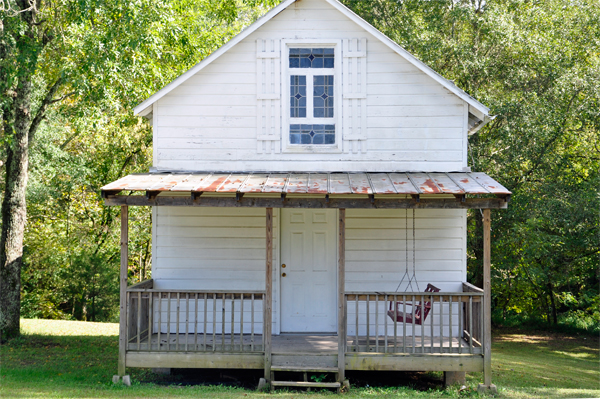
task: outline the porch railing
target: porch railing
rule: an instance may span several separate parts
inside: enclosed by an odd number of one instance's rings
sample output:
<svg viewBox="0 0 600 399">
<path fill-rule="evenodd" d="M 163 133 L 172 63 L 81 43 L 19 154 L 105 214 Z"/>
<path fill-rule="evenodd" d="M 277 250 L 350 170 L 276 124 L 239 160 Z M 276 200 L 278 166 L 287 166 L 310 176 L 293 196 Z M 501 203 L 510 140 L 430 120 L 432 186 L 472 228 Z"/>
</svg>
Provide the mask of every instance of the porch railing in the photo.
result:
<svg viewBox="0 0 600 399">
<path fill-rule="evenodd" d="M 439 292 L 435 293 L 397 292 L 345 292 L 347 315 L 347 352 L 399 353 L 418 354 L 425 353 L 456 354 L 482 354 L 482 336 L 484 317 L 482 304 L 484 291 L 468 283 L 463 283 L 462 292 Z M 431 310 L 420 326 L 416 320 L 417 305 L 431 302 Z M 411 322 L 397 321 L 397 314 L 411 315 Z M 387 316 L 391 308 L 392 317 Z"/>
<path fill-rule="evenodd" d="M 264 352 L 263 318 L 263 305 L 264 291 L 171 290 L 154 288 L 153 280 L 147 280 L 127 288 L 127 351 L 202 352 Z"/>
</svg>

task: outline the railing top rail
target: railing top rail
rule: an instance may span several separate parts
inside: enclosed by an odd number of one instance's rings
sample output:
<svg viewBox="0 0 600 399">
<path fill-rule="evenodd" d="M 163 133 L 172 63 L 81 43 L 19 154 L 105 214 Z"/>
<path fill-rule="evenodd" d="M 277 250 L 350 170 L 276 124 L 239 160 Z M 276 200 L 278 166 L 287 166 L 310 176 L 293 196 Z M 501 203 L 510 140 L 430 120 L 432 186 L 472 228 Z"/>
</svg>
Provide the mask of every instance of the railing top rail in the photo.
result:
<svg viewBox="0 0 600 399">
<path fill-rule="evenodd" d="M 433 296 L 437 297 L 442 296 L 483 296 L 483 291 L 479 292 L 452 292 L 448 291 L 432 292 L 426 292 L 422 291 L 418 292 L 374 292 L 352 291 L 346 291 L 344 294 L 347 296 L 355 296 L 357 295 L 362 296 L 366 295 L 375 296 L 401 296 L 405 295 L 408 296 Z"/>
<path fill-rule="evenodd" d="M 136 286 L 132 286 L 127 289 L 128 292 L 160 293 L 175 293 L 210 294 L 233 294 L 238 295 L 242 294 L 247 295 L 264 295 L 266 291 L 240 290 L 199 290 L 177 289 L 140 289 L 132 288 Z"/>
<path fill-rule="evenodd" d="M 130 286 L 127 288 L 128 290 L 133 289 L 152 289 L 153 285 L 153 279 L 147 279 Z"/>
<path fill-rule="evenodd" d="M 472 284 L 465 282 L 462 283 L 463 287 L 463 291 L 466 292 L 479 292 L 483 293 L 484 292 L 483 289 L 480 288 Z"/>
</svg>

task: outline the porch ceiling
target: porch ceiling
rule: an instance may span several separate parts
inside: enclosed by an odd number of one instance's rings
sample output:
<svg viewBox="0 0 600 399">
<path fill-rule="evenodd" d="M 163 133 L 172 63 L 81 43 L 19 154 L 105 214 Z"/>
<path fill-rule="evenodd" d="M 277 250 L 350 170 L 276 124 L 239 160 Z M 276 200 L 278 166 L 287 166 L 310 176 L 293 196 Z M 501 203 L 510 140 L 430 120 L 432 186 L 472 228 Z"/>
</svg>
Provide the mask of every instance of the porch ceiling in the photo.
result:
<svg viewBox="0 0 600 399">
<path fill-rule="evenodd" d="M 124 177 L 101 188 L 103 197 L 108 205 L 175 206 L 239 206 L 272 207 L 389 208 L 428 207 L 451 208 L 505 208 L 511 192 L 484 173 L 318 173 L 289 173 L 208 172 L 204 173 L 158 173 L 134 174 Z M 271 198 L 261 198 L 261 194 L 278 194 L 284 199 L 287 195 L 303 194 L 302 198 L 288 198 L 280 206 Z M 199 197 L 205 193 L 215 193 L 235 195 L 231 204 L 225 199 L 205 197 L 200 202 Z M 121 191 L 146 192 L 146 197 L 116 195 Z M 467 195 L 484 195 L 492 198 L 466 198 Z M 252 202 L 249 197 L 242 203 L 241 199 L 246 194 L 252 194 Z M 182 193 L 191 194 L 188 198 L 177 195 Z M 448 199 L 448 195 L 456 196 L 456 200 Z M 405 199 L 392 196 L 404 195 Z M 420 195 L 428 196 L 421 200 Z"/>
</svg>

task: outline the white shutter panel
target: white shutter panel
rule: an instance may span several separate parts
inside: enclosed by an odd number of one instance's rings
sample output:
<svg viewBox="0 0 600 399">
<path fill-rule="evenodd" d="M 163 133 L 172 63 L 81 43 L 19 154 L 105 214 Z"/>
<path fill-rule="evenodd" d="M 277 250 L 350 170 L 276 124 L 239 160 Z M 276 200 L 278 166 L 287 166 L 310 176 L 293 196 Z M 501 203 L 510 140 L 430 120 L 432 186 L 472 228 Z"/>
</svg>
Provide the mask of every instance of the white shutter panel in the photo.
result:
<svg viewBox="0 0 600 399">
<path fill-rule="evenodd" d="M 257 148 L 259 153 L 280 153 L 281 129 L 281 55 L 280 40 L 258 39 L 257 44 Z"/>
<path fill-rule="evenodd" d="M 342 48 L 343 62 L 342 78 L 343 82 L 343 130 L 344 152 L 366 152 L 367 126 L 367 38 L 358 39 L 354 39 L 344 39 Z"/>
</svg>

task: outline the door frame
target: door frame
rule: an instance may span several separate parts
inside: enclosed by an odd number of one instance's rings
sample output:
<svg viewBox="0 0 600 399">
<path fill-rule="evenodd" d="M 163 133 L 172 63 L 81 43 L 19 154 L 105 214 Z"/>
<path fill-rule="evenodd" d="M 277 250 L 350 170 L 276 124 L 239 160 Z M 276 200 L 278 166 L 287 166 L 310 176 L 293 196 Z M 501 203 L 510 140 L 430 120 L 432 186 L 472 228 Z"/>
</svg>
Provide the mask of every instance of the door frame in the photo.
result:
<svg viewBox="0 0 600 399">
<path fill-rule="evenodd" d="M 277 221 L 276 225 L 277 231 L 277 239 L 278 247 L 276 252 L 278 263 L 274 267 L 274 273 L 276 273 L 274 280 L 273 289 L 278 291 L 276 296 L 273 292 L 273 297 L 277 298 L 277 312 L 275 325 L 272 334 L 274 335 L 278 335 L 282 334 L 281 330 L 282 300 L 281 280 L 282 248 L 282 208 L 277 208 L 277 214 L 276 212 Z M 338 334 L 337 329 L 338 325 L 337 321 L 339 309 L 339 301 L 337 293 L 338 293 L 339 271 L 338 265 L 339 259 L 339 244 L 337 246 L 339 234 L 339 223 L 336 222 L 339 220 L 339 209 L 325 209 L 328 210 L 335 211 L 335 255 L 336 262 L 335 265 L 335 285 L 333 288 L 336 293 L 336 300 L 335 304 L 336 308 L 336 330 L 333 334 Z"/>
</svg>

